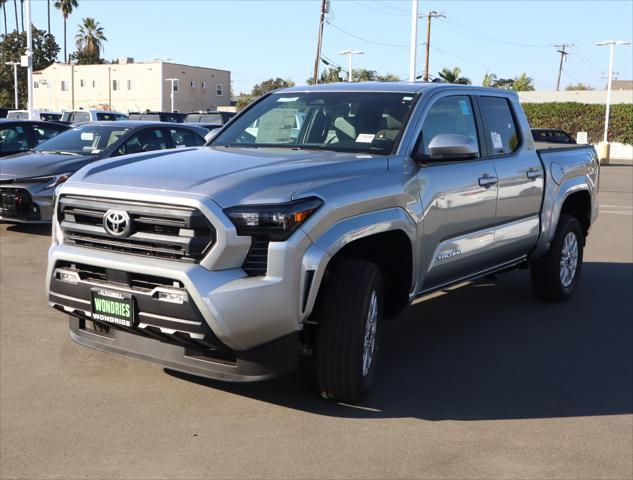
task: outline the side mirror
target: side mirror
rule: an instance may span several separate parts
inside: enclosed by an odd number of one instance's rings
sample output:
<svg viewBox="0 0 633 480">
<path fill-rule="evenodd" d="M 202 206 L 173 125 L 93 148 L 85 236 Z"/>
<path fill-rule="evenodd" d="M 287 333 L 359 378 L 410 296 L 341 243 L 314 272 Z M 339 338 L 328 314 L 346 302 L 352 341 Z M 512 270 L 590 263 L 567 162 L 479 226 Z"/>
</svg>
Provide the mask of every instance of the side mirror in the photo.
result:
<svg viewBox="0 0 633 480">
<path fill-rule="evenodd" d="M 416 152 L 416 160 L 425 161 L 440 161 L 463 160 L 473 159 L 479 157 L 479 150 L 476 140 L 468 136 L 456 134 L 439 134 L 432 138 L 428 146 L 429 155 L 425 155 L 423 151 Z M 419 149 L 423 149 L 422 144 Z"/>
</svg>

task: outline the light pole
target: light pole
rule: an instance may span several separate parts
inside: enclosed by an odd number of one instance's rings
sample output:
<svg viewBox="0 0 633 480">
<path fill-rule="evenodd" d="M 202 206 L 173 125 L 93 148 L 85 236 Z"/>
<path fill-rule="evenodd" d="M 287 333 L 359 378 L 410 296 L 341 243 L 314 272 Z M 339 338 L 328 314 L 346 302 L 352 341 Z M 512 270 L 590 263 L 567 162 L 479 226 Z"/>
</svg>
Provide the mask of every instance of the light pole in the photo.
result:
<svg viewBox="0 0 633 480">
<path fill-rule="evenodd" d="M 630 45 L 630 42 L 626 41 L 617 40 L 609 40 L 607 41 L 597 42 L 596 45 L 599 46 L 604 46 L 608 45 L 610 48 L 608 77 L 607 93 L 606 108 L 604 134 L 603 142 L 608 143 L 608 127 L 610 111 L 611 93 L 612 74 L 613 70 L 614 56 L 614 47 L 617 45 Z"/>
<path fill-rule="evenodd" d="M 178 78 L 168 78 L 164 81 L 169 81 L 171 85 L 171 111 L 173 114 L 174 110 L 174 86 L 178 84 L 179 80 Z"/>
<path fill-rule="evenodd" d="M 417 45 L 417 35 L 418 13 L 418 0 L 412 0 L 411 26 L 410 49 L 409 79 L 410 82 L 415 82 L 416 78 L 416 67 Z"/>
<path fill-rule="evenodd" d="M 33 67 L 32 32 L 31 5 L 31 0 L 25 0 L 26 14 L 26 22 L 27 26 L 26 39 L 27 75 L 27 100 L 28 118 L 32 120 L 33 116 Z"/>
<path fill-rule="evenodd" d="M 17 68 L 22 64 L 19 62 L 5 62 L 5 65 L 9 66 L 13 66 L 14 76 L 14 99 L 15 109 L 19 109 L 18 100 L 19 100 L 18 95 L 18 72 Z"/>
<path fill-rule="evenodd" d="M 352 71 L 353 73 L 352 64 L 352 59 L 353 55 L 365 54 L 364 53 L 363 51 L 351 50 L 344 50 L 340 52 L 337 53 L 340 55 L 347 55 L 348 57 L 348 82 L 352 82 L 353 80 Z"/>
</svg>

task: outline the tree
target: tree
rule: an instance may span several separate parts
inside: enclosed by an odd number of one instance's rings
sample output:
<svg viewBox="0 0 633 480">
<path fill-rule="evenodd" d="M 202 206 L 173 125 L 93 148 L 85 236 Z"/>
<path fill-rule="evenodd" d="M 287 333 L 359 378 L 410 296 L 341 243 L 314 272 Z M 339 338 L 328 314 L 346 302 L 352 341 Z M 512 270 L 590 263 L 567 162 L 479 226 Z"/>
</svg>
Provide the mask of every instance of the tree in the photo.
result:
<svg viewBox="0 0 633 480">
<path fill-rule="evenodd" d="M 60 50 L 59 46 L 55 40 L 54 36 L 33 27 L 33 70 L 42 70 L 54 62 Z M 4 36 L 0 46 L 0 65 L 10 61 L 20 61 L 20 54 L 26 50 L 26 32 L 20 32 L 16 30 Z M 13 70 L 9 68 L 0 68 L 0 106 L 7 107 L 13 107 L 13 95 L 14 87 Z M 26 108 L 27 90 L 27 73 L 25 68 L 18 68 L 18 86 L 21 108 Z"/>
<path fill-rule="evenodd" d="M 486 72 L 486 73 L 483 79 L 482 84 L 483 87 L 494 87 L 497 80 L 497 78 L 496 74 Z"/>
<path fill-rule="evenodd" d="M 353 69 L 352 74 L 352 80 L 355 82 L 359 82 L 376 81 L 377 77 L 377 71 L 369 69 L 364 69 Z"/>
<path fill-rule="evenodd" d="M 377 75 L 376 80 L 382 82 L 393 82 L 400 81 L 400 78 L 394 74 L 388 73 L 387 74 L 381 75 Z"/>
<path fill-rule="evenodd" d="M 319 83 L 333 83 L 342 82 L 346 80 L 341 76 L 342 68 L 340 67 L 330 67 L 326 70 L 322 71 L 319 77 Z M 307 84 L 312 85 L 314 84 L 314 77 L 309 77 L 306 81 Z"/>
<path fill-rule="evenodd" d="M 458 66 L 452 69 L 447 68 L 443 68 L 441 72 L 438 73 L 439 77 L 443 79 L 447 83 L 457 84 L 470 85 L 471 83 L 470 79 L 465 77 L 461 77 L 461 70 Z"/>
<path fill-rule="evenodd" d="M 67 52 L 67 21 L 68 17 L 72 14 L 74 8 L 78 7 L 78 0 L 55 0 L 54 7 L 60 10 L 62 13 L 64 20 L 64 62 L 68 61 Z"/>
<path fill-rule="evenodd" d="M 578 91 L 593 90 L 595 89 L 591 86 L 583 83 L 579 83 L 575 84 L 571 84 L 566 87 L 565 90 L 570 91 Z"/>
<path fill-rule="evenodd" d="M 108 40 L 105 36 L 103 27 L 91 17 L 87 17 L 83 19 L 83 24 L 78 25 L 79 29 L 78 33 L 75 38 L 77 49 L 75 56 L 78 63 L 82 64 L 103 63 L 100 57 L 100 55 L 104 42 Z"/>
<path fill-rule="evenodd" d="M 492 87 L 497 88 L 509 90 L 513 89 L 514 81 L 514 79 L 510 78 L 498 78 L 493 82 Z"/>
<path fill-rule="evenodd" d="M 514 77 L 511 89 L 515 91 L 534 91 L 535 89 L 532 78 L 527 76 L 525 72 L 520 75 L 516 77 Z"/>
<path fill-rule="evenodd" d="M 289 79 L 283 79 L 278 77 L 274 79 L 273 78 L 264 81 L 259 84 L 254 85 L 250 94 L 251 96 L 255 97 L 259 97 L 265 94 L 278 89 L 290 87 L 296 85 L 293 81 Z"/>
</svg>

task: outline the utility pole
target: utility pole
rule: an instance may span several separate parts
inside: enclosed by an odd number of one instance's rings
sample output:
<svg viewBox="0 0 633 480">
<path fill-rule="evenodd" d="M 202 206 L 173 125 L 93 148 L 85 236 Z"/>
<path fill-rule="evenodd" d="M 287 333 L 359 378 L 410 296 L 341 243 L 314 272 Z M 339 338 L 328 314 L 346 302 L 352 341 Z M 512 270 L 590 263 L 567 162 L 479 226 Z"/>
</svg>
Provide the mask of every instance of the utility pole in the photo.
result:
<svg viewBox="0 0 633 480">
<path fill-rule="evenodd" d="M 169 81 L 171 86 L 171 111 L 173 114 L 174 110 L 174 87 L 177 82 L 179 82 L 179 78 L 168 78 L 164 81 Z"/>
<path fill-rule="evenodd" d="M 617 45 L 630 45 L 630 42 L 626 41 L 622 41 L 608 40 L 609 41 L 597 42 L 596 45 L 599 46 L 610 46 L 609 64 L 608 77 L 607 92 L 606 109 L 603 141 L 608 144 L 608 128 L 610 112 L 611 94 L 611 87 L 613 70 L 614 56 L 614 47 Z"/>
<path fill-rule="evenodd" d="M 566 56 L 570 53 L 565 49 L 575 46 L 574 44 L 567 44 L 565 43 L 560 45 L 555 45 L 553 46 L 560 49 L 556 51 L 561 54 L 560 62 L 557 79 L 556 87 L 556 91 L 559 91 L 560 86 L 560 82 L 563 65 L 566 59 Z"/>
<path fill-rule="evenodd" d="M 353 55 L 364 54 L 364 52 L 363 51 L 351 50 L 345 50 L 337 53 L 340 55 L 347 55 L 348 57 L 348 82 L 352 82 L 353 81 L 353 77 L 352 73 L 353 73 L 352 61 Z"/>
<path fill-rule="evenodd" d="M 319 80 L 319 70 L 322 44 L 323 30 L 325 19 L 326 13 L 329 13 L 329 0 L 322 0 L 321 4 L 320 19 L 319 24 L 317 45 L 316 56 L 314 66 L 314 84 L 318 84 Z"/>
<path fill-rule="evenodd" d="M 411 24 L 410 47 L 409 82 L 415 82 L 416 78 L 416 67 L 417 45 L 417 34 L 418 12 L 418 0 L 412 0 Z"/>
<path fill-rule="evenodd" d="M 32 30 L 31 7 L 31 0 L 25 0 L 26 6 L 26 21 L 27 25 L 26 40 L 27 74 L 27 97 L 28 101 L 27 105 L 28 111 L 28 117 L 31 121 L 33 118 L 33 62 L 32 37 Z"/>
<path fill-rule="evenodd" d="M 13 66 L 14 76 L 14 108 L 17 110 L 19 107 L 18 84 L 18 72 L 17 68 L 22 64 L 19 62 L 5 62 L 5 65 L 9 66 Z"/>
<path fill-rule="evenodd" d="M 431 11 L 426 13 L 427 21 L 427 31 L 426 50 L 425 65 L 424 76 L 423 81 L 428 82 L 429 80 L 429 68 L 430 46 L 431 24 L 431 18 L 447 18 L 443 13 L 439 13 L 435 11 Z"/>
</svg>

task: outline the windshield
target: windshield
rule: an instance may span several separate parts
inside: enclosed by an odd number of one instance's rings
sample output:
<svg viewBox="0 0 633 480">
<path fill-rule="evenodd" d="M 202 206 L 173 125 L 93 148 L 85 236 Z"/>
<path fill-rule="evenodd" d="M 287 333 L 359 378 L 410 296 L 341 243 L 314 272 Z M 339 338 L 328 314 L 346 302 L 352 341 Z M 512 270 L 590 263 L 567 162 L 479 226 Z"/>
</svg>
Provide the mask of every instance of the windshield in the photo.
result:
<svg viewBox="0 0 633 480">
<path fill-rule="evenodd" d="M 188 123 L 208 123 L 223 124 L 222 114 L 188 114 L 185 121 Z"/>
<path fill-rule="evenodd" d="M 213 139 L 212 145 L 219 146 L 298 148 L 385 154 L 391 153 L 396 146 L 409 115 L 414 101 L 414 94 L 366 92 L 320 92 L 294 93 L 271 94 L 242 114 Z"/>
<path fill-rule="evenodd" d="M 38 145 L 34 150 L 40 152 L 55 152 L 71 154 L 92 155 L 99 153 L 106 148 L 112 145 L 129 130 L 129 128 L 113 126 L 105 126 L 88 124 L 68 130 Z"/>
<path fill-rule="evenodd" d="M 129 120 L 127 116 L 123 114 L 104 112 L 97 112 L 96 116 L 98 121 L 122 121 Z"/>
</svg>

